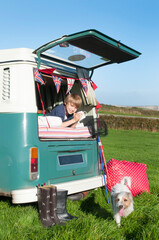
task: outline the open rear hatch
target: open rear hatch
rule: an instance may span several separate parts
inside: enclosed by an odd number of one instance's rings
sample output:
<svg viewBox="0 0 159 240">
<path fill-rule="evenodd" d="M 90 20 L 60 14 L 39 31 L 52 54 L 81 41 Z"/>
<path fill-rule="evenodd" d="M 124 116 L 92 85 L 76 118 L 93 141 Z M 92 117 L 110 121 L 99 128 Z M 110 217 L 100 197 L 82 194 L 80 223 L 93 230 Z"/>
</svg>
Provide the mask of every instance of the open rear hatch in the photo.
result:
<svg viewBox="0 0 159 240">
<path fill-rule="evenodd" d="M 50 42 L 40 47 L 34 51 L 38 56 L 38 69 L 40 66 L 41 58 L 44 52 L 48 54 L 44 56 L 53 60 L 56 59 L 56 61 L 70 65 L 70 66 L 86 68 L 86 69 L 91 70 L 108 64 L 115 63 L 121 63 L 127 61 L 132 60 L 138 57 L 141 53 L 135 50 L 108 36 L 103 34 L 96 30 L 88 30 L 69 35 L 66 35 L 56 40 Z"/>
<path fill-rule="evenodd" d="M 86 95 L 83 89 L 79 80 L 79 78 L 86 78 L 88 88 L 88 81 L 90 86 L 91 73 L 90 75 L 89 72 L 94 70 L 94 69 L 108 64 L 117 63 L 121 63 L 127 61 L 132 60 L 138 57 L 141 53 L 123 44 L 119 41 L 113 39 L 95 30 L 88 30 L 69 35 L 66 35 L 60 38 L 50 42 L 38 48 L 34 52 L 38 57 L 38 70 L 40 67 L 41 61 L 48 59 L 50 63 L 50 61 L 55 65 L 55 76 L 60 77 L 60 92 L 57 93 L 56 89 L 52 80 L 53 73 L 48 73 L 43 76 L 45 85 L 39 87 L 43 93 L 44 97 L 43 96 L 44 102 L 45 110 L 51 111 L 53 106 L 60 102 L 63 102 L 66 94 L 67 82 L 67 78 L 73 76 L 69 74 L 74 74 L 74 79 L 75 81 L 71 90 L 72 93 L 78 93 L 81 97 L 83 102 L 82 111 L 87 111 L 88 106 L 92 106 L 92 110 L 90 110 L 85 121 L 91 118 L 93 128 L 97 130 L 97 121 L 94 121 L 96 117 L 96 113 L 93 108 L 97 106 L 98 102 L 93 91 L 91 87 L 89 87 L 89 90 Z M 48 135 L 48 131 L 46 135 L 40 136 L 46 137 L 54 138 L 55 134 L 51 133 L 53 135 Z M 37 96 L 38 100 L 38 109 L 42 109 L 40 108 L 41 102 Z M 53 71 L 47 68 L 46 71 Z M 65 70 L 61 67 L 65 67 Z M 86 122 L 84 125 L 88 125 Z"/>
</svg>

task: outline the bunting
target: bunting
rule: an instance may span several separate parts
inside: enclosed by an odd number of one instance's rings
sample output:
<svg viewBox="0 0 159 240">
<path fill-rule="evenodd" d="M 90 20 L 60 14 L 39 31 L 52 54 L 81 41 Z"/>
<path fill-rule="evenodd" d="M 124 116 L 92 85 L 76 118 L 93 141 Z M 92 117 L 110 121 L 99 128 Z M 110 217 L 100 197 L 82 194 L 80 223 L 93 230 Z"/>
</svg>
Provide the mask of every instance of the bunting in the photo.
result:
<svg viewBox="0 0 159 240">
<path fill-rule="evenodd" d="M 94 91 L 95 90 L 97 89 L 97 85 L 91 80 L 90 81 L 91 85 Z"/>
<path fill-rule="evenodd" d="M 58 94 L 60 89 L 61 83 L 61 78 L 56 76 L 52 76 L 53 80 L 54 83 L 56 88 L 57 94 Z"/>
<path fill-rule="evenodd" d="M 96 106 L 96 110 L 97 109 L 101 108 L 101 106 L 99 102 L 98 101 L 98 105 Z"/>
<path fill-rule="evenodd" d="M 39 69 L 39 72 L 41 72 L 45 74 L 52 75 L 56 68 L 49 68 L 47 69 Z"/>
<path fill-rule="evenodd" d="M 88 90 L 87 80 L 89 81 L 94 91 L 97 87 L 96 84 L 89 78 L 78 78 L 80 79 L 74 78 L 68 78 L 63 76 L 55 75 L 52 73 L 54 72 L 56 68 L 50 68 L 48 69 L 34 69 L 34 73 L 35 81 L 41 84 L 45 84 L 45 83 L 41 75 L 41 73 L 47 74 L 52 76 L 53 80 L 54 83 L 56 88 L 57 94 L 58 94 L 60 90 L 61 84 L 62 79 L 66 79 L 67 81 L 67 90 L 66 94 L 68 94 L 71 90 L 74 84 L 75 80 L 80 80 L 80 82 L 86 94 L 87 94 Z"/>
<path fill-rule="evenodd" d="M 87 94 L 88 87 L 87 84 L 87 79 L 85 78 L 79 78 L 80 81 L 86 94 Z"/>
<path fill-rule="evenodd" d="M 41 75 L 39 71 L 37 70 L 39 69 L 34 69 L 34 75 L 35 81 L 41 84 L 45 84 Z"/>
<path fill-rule="evenodd" d="M 66 94 L 68 94 L 72 88 L 75 81 L 75 78 L 67 78 L 67 90 Z"/>
</svg>

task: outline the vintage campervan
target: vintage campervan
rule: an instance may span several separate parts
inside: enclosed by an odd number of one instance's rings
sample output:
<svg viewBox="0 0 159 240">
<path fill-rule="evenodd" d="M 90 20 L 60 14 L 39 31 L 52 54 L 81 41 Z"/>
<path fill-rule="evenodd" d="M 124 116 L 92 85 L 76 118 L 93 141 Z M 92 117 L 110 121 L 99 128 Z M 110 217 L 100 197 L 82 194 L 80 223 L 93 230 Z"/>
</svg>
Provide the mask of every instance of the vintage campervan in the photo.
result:
<svg viewBox="0 0 159 240">
<path fill-rule="evenodd" d="M 86 30 L 86 31 L 64 36 L 63 37 L 48 43 L 35 50 L 22 48 L 16 49 L 0 50 L 0 195 L 12 197 L 12 203 L 27 203 L 37 201 L 37 186 L 45 184 L 51 184 L 64 189 L 68 190 L 68 194 L 73 194 L 104 186 L 103 178 L 100 167 L 98 143 L 97 141 L 98 127 L 98 119 L 96 109 L 98 103 L 93 88 L 93 83 L 91 79 L 94 69 L 103 66 L 114 63 L 120 63 L 137 58 L 141 53 L 95 30 Z M 63 103 L 66 96 L 69 92 L 79 94 L 82 99 L 82 103 L 81 110 L 86 112 L 86 116 L 83 122 L 83 126 L 78 128 L 63 128 L 50 125 L 45 114 L 53 109 L 57 105 Z M 43 119 L 47 119 L 41 125 L 38 120 L 39 116 L 38 113 L 40 109 L 43 114 Z M 38 82 L 36 78 L 40 78 L 42 83 Z"/>
</svg>

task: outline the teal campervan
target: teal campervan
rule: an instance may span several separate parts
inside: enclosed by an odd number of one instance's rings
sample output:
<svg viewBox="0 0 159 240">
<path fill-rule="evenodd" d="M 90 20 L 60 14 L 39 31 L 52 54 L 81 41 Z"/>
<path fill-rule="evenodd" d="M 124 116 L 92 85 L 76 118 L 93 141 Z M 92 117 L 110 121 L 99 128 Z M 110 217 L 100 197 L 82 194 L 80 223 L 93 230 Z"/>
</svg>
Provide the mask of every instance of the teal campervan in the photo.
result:
<svg viewBox="0 0 159 240">
<path fill-rule="evenodd" d="M 97 101 L 93 87 L 92 76 L 94 69 L 114 63 L 120 63 L 137 58 L 141 53 L 95 30 L 87 30 L 77 33 L 63 36 L 63 37 L 48 43 L 34 50 L 24 48 L 14 49 L 0 50 L 0 195 L 11 197 L 13 203 L 27 203 L 37 201 L 37 186 L 52 184 L 60 188 L 68 190 L 68 194 L 74 194 L 104 186 L 104 183 L 100 165 L 98 143 L 97 139 L 98 131 Z M 82 99 L 82 106 L 80 110 L 85 112 L 86 116 L 80 129 L 53 127 L 47 121 L 46 113 L 52 110 L 54 106 L 63 103 L 67 92 L 76 93 L 80 95 Z M 36 81 L 35 76 L 36 70 L 42 80 L 42 84 Z M 53 76 L 60 81 L 58 92 Z M 39 116 L 46 120 L 44 125 L 39 124 Z M 70 78 L 72 81 L 70 88 L 68 88 Z"/>
</svg>

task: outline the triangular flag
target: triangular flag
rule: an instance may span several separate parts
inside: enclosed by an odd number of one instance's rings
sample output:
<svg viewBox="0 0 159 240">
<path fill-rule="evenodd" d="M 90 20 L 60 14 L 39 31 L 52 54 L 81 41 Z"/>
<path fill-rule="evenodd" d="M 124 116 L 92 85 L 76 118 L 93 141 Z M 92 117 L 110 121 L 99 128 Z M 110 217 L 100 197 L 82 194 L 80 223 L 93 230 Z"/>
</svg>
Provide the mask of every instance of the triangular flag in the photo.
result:
<svg viewBox="0 0 159 240">
<path fill-rule="evenodd" d="M 39 69 L 34 69 L 34 75 L 35 81 L 41 84 L 45 84 L 41 75 L 39 71 L 37 70 Z"/>
<path fill-rule="evenodd" d="M 67 78 L 67 90 L 66 94 L 69 94 L 67 93 L 71 91 L 69 90 L 71 90 L 73 85 L 75 81 L 75 79 L 73 78 Z"/>
<path fill-rule="evenodd" d="M 98 105 L 96 106 L 96 110 L 97 109 L 101 108 L 101 106 L 99 102 L 98 101 Z"/>
<path fill-rule="evenodd" d="M 88 87 L 87 84 L 87 79 L 83 78 L 79 78 L 80 81 L 86 94 L 87 94 Z"/>
<path fill-rule="evenodd" d="M 49 68 L 47 69 L 39 69 L 39 72 L 46 73 L 44 74 L 52 75 L 56 68 Z"/>
<path fill-rule="evenodd" d="M 56 76 L 52 76 L 54 84 L 55 84 L 57 93 L 59 93 L 60 88 L 61 84 L 61 78 Z"/>
<path fill-rule="evenodd" d="M 90 81 L 91 85 L 93 89 L 93 90 L 97 89 L 97 85 L 91 80 Z"/>
</svg>

